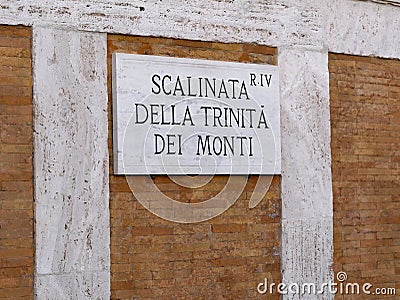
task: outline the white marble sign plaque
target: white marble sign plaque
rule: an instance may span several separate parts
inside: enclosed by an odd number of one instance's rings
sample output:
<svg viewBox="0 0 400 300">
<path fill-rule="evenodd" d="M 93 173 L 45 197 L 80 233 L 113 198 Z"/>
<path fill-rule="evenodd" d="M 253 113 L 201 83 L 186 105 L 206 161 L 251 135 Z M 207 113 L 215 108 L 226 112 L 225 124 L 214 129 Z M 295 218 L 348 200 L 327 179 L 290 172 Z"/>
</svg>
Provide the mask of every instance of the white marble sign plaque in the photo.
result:
<svg viewBox="0 0 400 300">
<path fill-rule="evenodd" d="M 114 174 L 121 174 L 246 174 L 280 174 L 281 163 L 280 134 L 279 77 L 277 66 L 258 64 L 238 63 L 114 53 L 113 58 L 113 118 Z"/>
</svg>

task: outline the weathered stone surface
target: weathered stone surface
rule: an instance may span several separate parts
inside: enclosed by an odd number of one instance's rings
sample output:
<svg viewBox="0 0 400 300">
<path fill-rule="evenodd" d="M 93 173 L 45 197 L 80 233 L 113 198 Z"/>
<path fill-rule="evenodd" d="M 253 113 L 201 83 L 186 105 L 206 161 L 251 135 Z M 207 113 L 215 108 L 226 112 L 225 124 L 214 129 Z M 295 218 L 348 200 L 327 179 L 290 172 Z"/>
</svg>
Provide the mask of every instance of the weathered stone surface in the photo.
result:
<svg viewBox="0 0 400 300">
<path fill-rule="evenodd" d="M 36 281 L 36 291 L 35 295 L 36 299 L 109 299 L 110 290 L 109 279 L 110 276 L 108 271 L 102 271 L 98 272 L 89 272 L 77 273 L 59 274 L 39 275 Z"/>
<path fill-rule="evenodd" d="M 332 265 L 332 254 L 333 250 L 332 239 L 332 220 L 328 218 L 310 218 L 306 220 L 296 220 L 286 219 L 282 220 L 282 256 L 282 281 L 287 284 L 296 284 L 301 288 L 303 284 L 315 284 L 316 289 L 316 293 L 313 292 L 304 294 L 290 294 L 284 295 L 283 299 L 334 299 L 334 295 L 328 292 L 328 287 L 323 288 L 323 283 L 333 282 Z M 317 293 L 323 289 L 324 293 Z"/>
<path fill-rule="evenodd" d="M 287 48 L 280 51 L 278 59 L 280 71 L 281 99 L 282 163 L 282 268 L 283 283 L 310 283 L 321 284 L 333 279 L 332 269 L 332 240 L 333 239 L 331 169 L 330 135 L 329 85 L 328 78 L 328 59 L 327 54 L 308 50 Z M 285 295 L 285 299 L 298 299 L 299 295 L 289 295 Z M 310 295 L 308 299 L 321 299 L 320 296 Z M 331 299 L 327 294 L 325 299 Z"/>
<path fill-rule="evenodd" d="M 255 43 L 272 46 L 291 45 L 298 45 L 337 52 L 398 58 L 399 54 L 400 24 L 398 16 L 399 7 L 388 4 L 378 4 L 369 2 L 340 0 L 334 1 L 317 1 L 313 0 L 301 1 L 284 0 L 267 2 L 259 1 L 214 1 L 175 2 L 163 1 L 156 4 L 152 1 L 48 1 L 34 0 L 4 1 L 0 7 L 0 23 L 10 24 L 63 26 L 88 31 L 160 36 L 200 40 L 211 40 L 229 42 L 242 42 Z"/>
<path fill-rule="evenodd" d="M 288 43 L 315 45 L 316 40 L 320 45 L 321 37 L 321 16 L 319 12 L 320 2 L 314 1 L 275 1 L 271 2 L 259 1 L 198 1 L 180 2 L 160 1 L 156 4 L 152 1 L 46 1 L 36 0 L 30 1 L 25 0 L 12 3 L 8 3 L 0 7 L 0 22 L 13 23 L 17 20 L 27 25 L 38 24 L 55 24 L 90 31 L 103 31 L 113 33 L 118 33 L 163 36 L 201 40 L 238 41 L 265 44 L 272 46 Z"/>
<path fill-rule="evenodd" d="M 400 58 L 400 20 L 399 15 L 400 11 L 400 7 L 387 4 L 385 5 L 362 1 L 328 1 L 326 11 L 327 44 L 329 51 L 334 52 L 358 55 L 375 56 L 391 58 Z"/>
<path fill-rule="evenodd" d="M 330 145 L 330 125 L 329 92 L 327 54 L 299 49 L 284 49 L 279 52 L 279 62 L 281 85 L 281 120 L 282 142 L 282 174 L 283 178 L 282 185 L 282 193 L 287 200 L 283 205 L 283 218 L 302 219 L 312 217 L 332 217 L 332 196 L 330 168 L 331 164 Z"/>
<path fill-rule="evenodd" d="M 102 34 L 76 32 L 36 27 L 34 31 L 33 53 L 34 75 L 34 131 L 34 166 L 36 217 L 36 294 L 38 298 L 69 299 L 81 299 L 90 298 L 87 289 L 92 291 L 101 283 L 103 291 L 107 291 L 109 286 L 109 210 L 107 128 L 106 42 L 106 37 Z M 108 298 L 109 292 L 103 294 L 104 299 Z"/>
</svg>

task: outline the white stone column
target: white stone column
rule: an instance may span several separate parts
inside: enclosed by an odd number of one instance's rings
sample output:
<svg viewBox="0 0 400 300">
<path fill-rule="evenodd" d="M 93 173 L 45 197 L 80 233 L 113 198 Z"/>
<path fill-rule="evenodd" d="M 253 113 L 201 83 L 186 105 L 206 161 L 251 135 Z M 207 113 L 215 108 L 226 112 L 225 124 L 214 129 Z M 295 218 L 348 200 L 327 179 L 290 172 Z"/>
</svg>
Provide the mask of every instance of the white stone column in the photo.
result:
<svg viewBox="0 0 400 300">
<path fill-rule="evenodd" d="M 106 35 L 40 27 L 33 27 L 34 120 L 34 163 L 36 258 L 35 265 L 35 299 L 110 299 L 110 240 L 109 217 L 109 170 L 108 145 Z"/>
<path fill-rule="evenodd" d="M 280 69 L 281 101 L 282 172 L 282 256 L 281 269 L 284 283 L 315 283 L 318 291 L 321 284 L 333 280 L 332 264 L 333 254 L 333 214 L 331 168 L 330 135 L 329 81 L 328 64 L 328 51 L 317 51 L 305 49 L 300 47 L 279 48 L 278 64 Z M 334 299 L 326 288 L 324 295 L 286 295 L 283 299 Z"/>
</svg>

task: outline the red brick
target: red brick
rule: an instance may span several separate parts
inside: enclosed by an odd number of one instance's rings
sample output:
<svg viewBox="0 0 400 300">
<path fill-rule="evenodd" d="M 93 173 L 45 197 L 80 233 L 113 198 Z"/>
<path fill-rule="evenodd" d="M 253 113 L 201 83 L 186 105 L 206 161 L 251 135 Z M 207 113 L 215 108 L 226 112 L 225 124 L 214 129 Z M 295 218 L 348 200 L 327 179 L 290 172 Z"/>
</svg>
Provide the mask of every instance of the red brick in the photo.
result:
<svg viewBox="0 0 400 300">
<path fill-rule="evenodd" d="M 257 180 L 256 176 L 251 177 L 238 201 L 225 213 L 211 220 L 195 224 L 181 224 L 165 221 L 148 212 L 133 197 L 124 176 L 113 176 L 111 166 L 110 173 L 111 250 L 111 299 L 130 298 L 165 299 L 246 299 L 248 294 L 255 291 L 255 286 L 260 280 L 260 273 L 254 273 L 258 268 L 273 275 L 275 282 L 280 282 L 280 258 L 274 254 L 280 246 L 280 177 L 276 176 L 267 195 L 255 209 L 248 209 L 248 202 Z M 257 45 L 229 44 L 146 37 L 108 35 L 108 63 L 111 71 L 111 53 L 115 51 L 129 53 L 151 53 L 158 55 L 211 59 L 216 60 L 276 63 L 276 49 Z M 215 176 L 206 186 L 193 190 L 181 187 L 173 182 L 166 176 L 155 176 L 153 181 L 164 194 L 179 201 L 201 202 L 215 195 L 226 185 L 229 176 Z M 111 72 L 109 72 L 108 82 L 111 102 Z M 109 148 L 112 154 L 111 126 L 109 126 L 110 133 Z M 274 218 L 265 219 L 265 214 L 277 214 Z M 111 106 L 109 112 L 109 123 L 112 124 Z M 279 295 L 274 295 L 269 299 L 279 299 Z M 147 186 L 142 186 L 144 192 Z"/>
<path fill-rule="evenodd" d="M 390 80 L 400 68 L 400 61 L 375 58 L 330 54 L 329 59 L 331 106 L 332 145 L 332 165 L 334 201 L 334 270 L 352 271 L 351 282 L 372 282 L 376 286 L 392 286 L 400 284 L 400 275 L 396 270 L 395 261 L 400 249 L 399 239 L 400 219 L 398 207 L 400 191 L 396 184 L 400 174 L 400 169 L 396 162 L 396 152 L 399 147 L 397 116 L 399 109 L 400 86 Z"/>
</svg>

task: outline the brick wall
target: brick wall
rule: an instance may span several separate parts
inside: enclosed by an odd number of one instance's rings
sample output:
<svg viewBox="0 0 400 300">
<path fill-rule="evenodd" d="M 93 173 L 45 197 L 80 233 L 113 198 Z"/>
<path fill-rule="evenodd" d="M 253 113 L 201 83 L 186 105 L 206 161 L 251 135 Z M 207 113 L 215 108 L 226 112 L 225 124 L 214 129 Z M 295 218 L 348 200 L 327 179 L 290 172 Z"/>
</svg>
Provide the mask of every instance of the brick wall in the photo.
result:
<svg viewBox="0 0 400 300">
<path fill-rule="evenodd" d="M 397 295 L 400 295 L 400 140 L 400 61 L 343 55 L 329 54 L 331 110 L 332 134 L 332 161 L 334 204 L 334 268 L 336 272 L 345 271 L 348 275 L 348 282 L 372 283 L 375 287 L 397 287 Z M 349 296 L 345 299 L 363 299 L 368 296 Z M 396 297 L 385 296 L 381 299 L 397 299 Z M 381 298 L 376 295 L 368 297 L 375 299 Z"/>
<path fill-rule="evenodd" d="M 7 26 L 0 26 L 0 298 L 32 298 L 33 292 L 34 251 L 33 224 L 33 194 L 32 147 L 32 85 L 31 62 L 31 30 L 23 27 Z"/>
<path fill-rule="evenodd" d="M 271 299 L 280 297 L 259 296 L 256 290 L 257 284 L 267 277 L 280 283 L 280 177 L 274 177 L 270 190 L 258 207 L 248 210 L 248 203 L 257 178 L 253 175 L 249 178 L 247 186 L 237 202 L 228 211 L 214 219 L 197 224 L 179 224 L 166 221 L 157 217 L 143 208 L 134 198 L 124 176 L 113 176 L 112 163 L 112 123 L 110 106 L 109 111 L 110 188 L 111 240 L 111 294 L 113 299 L 250 299 L 254 298 Z M 169 56 L 273 64 L 277 61 L 275 49 L 250 45 L 213 43 L 170 39 L 108 35 L 109 101 L 111 107 L 111 54 L 116 51 L 121 52 Z M 192 190 L 178 186 L 165 176 L 156 176 L 153 180 L 165 194 L 185 202 L 194 202 L 206 200 L 209 196 L 217 194 L 226 183 L 227 176 L 217 176 L 205 187 Z"/>
</svg>

